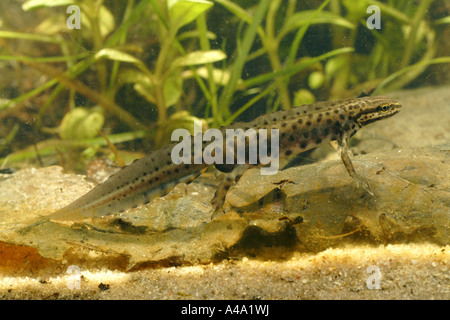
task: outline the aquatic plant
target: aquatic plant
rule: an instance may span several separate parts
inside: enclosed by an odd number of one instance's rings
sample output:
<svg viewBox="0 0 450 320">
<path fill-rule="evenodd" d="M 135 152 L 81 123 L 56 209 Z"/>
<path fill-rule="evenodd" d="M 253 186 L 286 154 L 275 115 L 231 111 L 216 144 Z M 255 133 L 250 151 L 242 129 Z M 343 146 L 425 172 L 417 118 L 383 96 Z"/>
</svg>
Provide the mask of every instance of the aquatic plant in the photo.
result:
<svg viewBox="0 0 450 320">
<path fill-rule="evenodd" d="M 91 157 L 108 141 L 97 137 L 97 129 L 105 130 L 111 143 L 117 143 L 143 138 L 150 139 L 153 150 L 164 144 L 171 130 L 178 127 L 190 128 L 194 120 L 201 119 L 205 126 L 227 125 L 235 120 L 318 100 L 358 95 L 362 91 L 376 88 L 377 92 L 403 87 L 416 79 L 431 64 L 450 62 L 450 57 L 434 57 L 440 42 L 436 40 L 441 29 L 448 26 L 449 18 L 433 19 L 427 16 L 432 0 L 423 0 L 417 6 L 408 1 L 336 0 L 312 1 L 309 5 L 295 0 L 232 1 L 228 0 L 173 0 L 111 1 L 57 0 L 53 1 L 29 0 L 22 5 L 24 17 L 32 13 L 47 12 L 40 22 L 28 32 L 0 30 L 0 39 L 2 46 L 0 61 L 12 61 L 45 75 L 50 80 L 36 84 L 15 97 L 9 96 L 0 103 L 0 117 L 2 121 L 14 116 L 26 102 L 44 96 L 33 116 L 32 131 L 39 141 L 35 148 L 23 150 L 9 155 L 8 163 L 36 155 L 36 148 L 41 155 L 56 153 L 55 146 L 63 149 L 68 146 L 92 148 Z M 14 120 L 6 126 L 5 139 L 0 145 L 0 152 L 13 151 L 9 146 L 21 131 Z M 366 22 L 371 13 L 366 10 L 371 4 L 381 9 L 381 29 L 368 29 Z M 77 18 L 77 7 L 80 11 L 80 29 L 67 29 Z M 42 54 L 34 54 L 32 44 L 40 46 Z M 26 44 L 21 47 L 14 45 L 18 41 Z M 56 133 L 63 140 L 53 140 Z"/>
</svg>

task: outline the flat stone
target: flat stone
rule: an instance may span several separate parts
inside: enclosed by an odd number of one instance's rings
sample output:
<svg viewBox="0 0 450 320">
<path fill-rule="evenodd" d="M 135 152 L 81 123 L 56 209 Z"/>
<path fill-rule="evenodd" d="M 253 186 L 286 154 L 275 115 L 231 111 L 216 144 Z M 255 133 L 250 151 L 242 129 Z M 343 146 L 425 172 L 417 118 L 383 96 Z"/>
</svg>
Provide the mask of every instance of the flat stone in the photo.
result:
<svg viewBox="0 0 450 320">
<path fill-rule="evenodd" d="M 337 243 L 344 238 L 348 217 L 353 218 L 352 223 L 358 221 L 357 228 L 367 231 L 369 238 L 381 242 L 397 239 L 420 240 L 430 240 L 443 245 L 450 244 L 450 184 L 446 172 L 450 172 L 449 155 L 450 145 L 424 148 L 401 149 L 379 154 L 373 154 L 355 157 L 353 161 L 356 170 L 369 184 L 374 196 L 370 195 L 363 190 L 358 188 L 340 161 L 329 161 L 316 164 L 286 169 L 273 176 L 261 176 L 257 169 L 249 170 L 234 189 L 230 190 L 227 199 L 233 206 L 245 208 L 268 194 L 273 190 L 278 189 L 282 192 L 284 210 L 276 214 L 268 214 L 261 208 L 261 214 L 273 219 L 277 217 L 286 216 L 293 220 L 300 215 L 304 219 L 303 223 L 296 225 L 298 239 L 310 249 L 320 250 Z"/>
</svg>

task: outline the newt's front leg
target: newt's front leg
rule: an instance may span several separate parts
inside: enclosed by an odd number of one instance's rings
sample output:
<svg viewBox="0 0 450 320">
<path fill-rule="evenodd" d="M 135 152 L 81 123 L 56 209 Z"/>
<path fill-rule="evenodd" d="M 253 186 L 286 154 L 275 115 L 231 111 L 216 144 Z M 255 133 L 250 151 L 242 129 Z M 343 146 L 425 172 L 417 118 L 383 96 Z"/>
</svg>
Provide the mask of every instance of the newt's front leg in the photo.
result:
<svg viewBox="0 0 450 320">
<path fill-rule="evenodd" d="M 374 194 L 370 189 L 369 185 L 366 180 L 357 174 L 352 163 L 350 159 L 350 152 L 348 149 L 348 142 L 350 137 L 349 133 L 344 131 L 342 134 L 341 138 L 337 140 L 338 146 L 339 146 L 338 151 L 340 155 L 342 161 L 350 176 L 355 180 L 357 187 L 361 186 L 368 193 L 373 196 Z"/>
</svg>

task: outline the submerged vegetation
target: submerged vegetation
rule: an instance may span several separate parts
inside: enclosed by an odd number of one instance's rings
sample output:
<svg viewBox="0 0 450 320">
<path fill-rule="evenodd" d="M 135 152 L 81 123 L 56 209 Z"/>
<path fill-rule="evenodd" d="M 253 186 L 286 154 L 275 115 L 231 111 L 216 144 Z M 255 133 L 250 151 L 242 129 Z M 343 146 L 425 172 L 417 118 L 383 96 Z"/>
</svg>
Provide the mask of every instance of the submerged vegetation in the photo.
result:
<svg viewBox="0 0 450 320">
<path fill-rule="evenodd" d="M 140 0 L 121 1 L 83 0 L 29 0 L 17 7 L 17 1 L 2 2 L 0 21 L 0 68 L 4 77 L 0 82 L 0 168 L 21 160 L 38 159 L 58 153 L 65 162 L 63 151 L 84 149 L 83 158 L 91 158 L 102 152 L 110 155 L 110 148 L 101 149 L 108 144 L 128 143 L 122 149 L 156 150 L 167 142 L 172 130 L 180 127 L 191 128 L 194 120 L 202 120 L 205 127 L 225 125 L 240 119 L 248 120 L 260 114 L 315 101 L 353 96 L 376 88 L 376 93 L 425 83 L 431 73 L 430 66 L 440 64 L 448 66 L 450 59 L 444 38 L 450 23 L 445 1 L 421 0 L 416 6 L 413 1 L 332 0 L 316 1 L 278 0 Z M 380 9 L 381 29 L 368 29 L 366 22 L 372 13 L 366 9 L 373 4 Z M 58 162 L 54 156 L 46 163 Z"/>
</svg>

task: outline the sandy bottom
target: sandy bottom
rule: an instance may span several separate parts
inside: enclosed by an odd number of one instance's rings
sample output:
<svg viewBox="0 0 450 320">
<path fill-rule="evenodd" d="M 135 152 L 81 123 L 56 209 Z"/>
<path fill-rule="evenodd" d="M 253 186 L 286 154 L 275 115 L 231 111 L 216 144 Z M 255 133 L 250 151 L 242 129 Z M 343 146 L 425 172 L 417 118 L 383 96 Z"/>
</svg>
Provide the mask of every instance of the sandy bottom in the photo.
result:
<svg viewBox="0 0 450 320">
<path fill-rule="evenodd" d="M 89 271 L 80 269 L 76 266 L 68 267 L 68 273 L 45 278 L 17 277 L 8 276 L 0 278 L 0 299 L 202 299 L 382 299 L 450 299 L 450 246 L 440 246 L 429 244 L 402 244 L 382 246 L 347 246 L 343 248 L 329 249 L 319 253 L 295 253 L 291 258 L 278 261 L 263 261 L 246 257 L 207 265 L 148 269 L 129 273 L 107 270 Z"/>
</svg>

